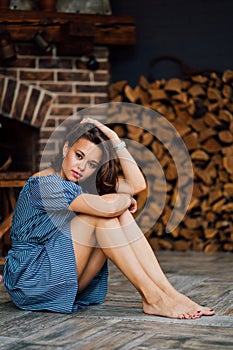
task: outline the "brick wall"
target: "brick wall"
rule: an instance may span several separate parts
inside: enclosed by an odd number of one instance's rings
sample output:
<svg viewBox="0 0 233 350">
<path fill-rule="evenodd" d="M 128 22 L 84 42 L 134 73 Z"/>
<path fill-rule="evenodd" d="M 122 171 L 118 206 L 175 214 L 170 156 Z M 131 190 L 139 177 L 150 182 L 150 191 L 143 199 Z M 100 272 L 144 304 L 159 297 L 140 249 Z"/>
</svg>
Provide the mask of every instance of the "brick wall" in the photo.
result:
<svg viewBox="0 0 233 350">
<path fill-rule="evenodd" d="M 61 124 L 69 116 L 74 115 L 80 110 L 88 107 L 92 105 L 108 102 L 109 68 L 109 55 L 107 47 L 95 47 L 93 52 L 99 63 L 99 68 L 95 71 L 88 70 L 86 64 L 89 58 L 87 57 L 58 57 L 56 53 L 56 47 L 54 47 L 51 53 L 44 53 L 33 45 L 21 44 L 17 46 L 17 60 L 9 66 L 0 68 L 0 112 L 3 116 L 15 119 L 40 129 L 39 144 L 39 158 L 51 134 L 57 126 Z M 51 145 L 50 150 L 46 150 L 47 154 L 56 152 L 57 145 Z M 43 159 L 44 163 L 46 159 L 44 155 Z M 44 166 L 48 166 L 45 162 Z"/>
</svg>

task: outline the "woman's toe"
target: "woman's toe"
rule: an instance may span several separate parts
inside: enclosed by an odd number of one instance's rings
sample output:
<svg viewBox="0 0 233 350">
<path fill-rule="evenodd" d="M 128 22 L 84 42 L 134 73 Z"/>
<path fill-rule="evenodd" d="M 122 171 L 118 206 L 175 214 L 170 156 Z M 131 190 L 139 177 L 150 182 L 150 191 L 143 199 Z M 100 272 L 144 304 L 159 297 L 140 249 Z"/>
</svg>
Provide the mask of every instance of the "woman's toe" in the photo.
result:
<svg viewBox="0 0 233 350">
<path fill-rule="evenodd" d="M 215 311 L 212 309 L 206 309 L 208 310 L 203 310 L 202 314 L 205 316 L 211 316 L 215 314 Z"/>
</svg>

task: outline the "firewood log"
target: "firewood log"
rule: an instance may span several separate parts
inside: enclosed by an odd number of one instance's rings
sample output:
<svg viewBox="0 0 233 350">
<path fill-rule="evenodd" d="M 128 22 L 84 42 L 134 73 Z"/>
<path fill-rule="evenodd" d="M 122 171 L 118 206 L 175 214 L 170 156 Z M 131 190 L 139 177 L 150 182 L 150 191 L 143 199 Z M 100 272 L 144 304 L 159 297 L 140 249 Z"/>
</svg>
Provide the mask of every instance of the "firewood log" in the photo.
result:
<svg viewBox="0 0 233 350">
<path fill-rule="evenodd" d="M 218 251 L 218 250 L 233 251 L 233 142 L 233 70 L 226 70 L 221 76 L 215 72 L 207 75 L 201 74 L 191 76 L 185 80 L 176 78 L 156 80 L 149 83 L 145 77 L 141 75 L 138 86 L 132 88 L 126 80 L 112 84 L 109 95 L 111 101 L 121 101 L 139 104 L 148 108 L 140 117 L 142 122 L 143 128 L 138 127 L 138 118 L 134 124 L 133 117 L 130 117 L 130 125 L 116 128 L 117 133 L 122 137 L 129 138 L 148 148 L 158 160 L 163 171 L 157 172 L 152 164 L 148 164 L 147 175 L 150 179 L 147 192 L 138 195 L 138 200 L 140 216 L 139 224 L 147 228 L 146 236 L 153 249 L 164 249 Z M 182 213 L 180 209 L 186 194 L 190 192 L 190 183 L 184 169 L 178 173 L 175 163 L 168 150 L 174 145 L 174 133 L 164 123 L 165 118 L 173 125 L 184 142 L 191 159 L 193 170 L 193 183 L 191 200 L 187 205 L 186 213 Z M 167 232 L 167 224 L 172 214 L 175 204 L 180 224 L 170 232 Z M 159 121 L 160 128 L 159 135 L 154 135 L 154 120 L 147 110 L 154 110 L 163 116 Z M 134 153 L 142 163 L 145 159 L 142 148 L 137 147 L 137 143 L 131 146 Z M 117 115 L 119 120 L 125 121 L 125 112 L 118 106 L 112 106 L 112 113 Z M 143 207 L 148 197 L 152 199 L 149 213 L 143 213 Z M 161 205 L 165 206 L 161 213 Z M 176 155 L 179 159 L 179 149 Z M 181 191 L 177 190 L 179 184 Z"/>
</svg>

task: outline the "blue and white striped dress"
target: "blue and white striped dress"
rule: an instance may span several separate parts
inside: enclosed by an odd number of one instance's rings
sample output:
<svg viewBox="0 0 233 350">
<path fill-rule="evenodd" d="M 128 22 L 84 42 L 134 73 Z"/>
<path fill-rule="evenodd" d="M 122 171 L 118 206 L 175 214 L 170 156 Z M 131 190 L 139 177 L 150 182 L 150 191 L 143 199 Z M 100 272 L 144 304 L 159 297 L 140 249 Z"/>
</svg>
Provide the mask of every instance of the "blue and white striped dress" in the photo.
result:
<svg viewBox="0 0 233 350">
<path fill-rule="evenodd" d="M 21 191 L 15 209 L 11 231 L 12 247 L 7 256 L 4 268 L 4 283 L 15 305 L 24 310 L 48 310 L 56 312 L 68 313 L 75 312 L 80 308 L 84 308 L 91 304 L 102 303 L 106 297 L 108 275 L 107 262 L 84 291 L 77 296 L 78 288 L 78 279 L 70 229 L 70 222 L 74 216 L 79 214 L 67 209 L 69 205 L 82 191 L 81 187 L 73 182 L 67 181 L 56 175 L 50 175 L 39 177 L 33 177 L 29 179 Z"/>
</svg>

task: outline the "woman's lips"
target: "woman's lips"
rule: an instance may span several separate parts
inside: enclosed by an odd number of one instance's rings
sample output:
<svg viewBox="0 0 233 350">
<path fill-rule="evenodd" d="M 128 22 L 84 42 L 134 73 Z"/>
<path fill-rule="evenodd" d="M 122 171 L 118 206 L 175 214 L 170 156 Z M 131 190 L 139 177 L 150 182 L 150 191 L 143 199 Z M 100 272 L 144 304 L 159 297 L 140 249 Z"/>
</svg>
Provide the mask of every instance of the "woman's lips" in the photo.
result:
<svg viewBox="0 0 233 350">
<path fill-rule="evenodd" d="M 78 179 L 81 178 L 81 174 L 80 174 L 77 172 L 73 170 L 71 170 L 72 173 L 74 177 Z"/>
</svg>

